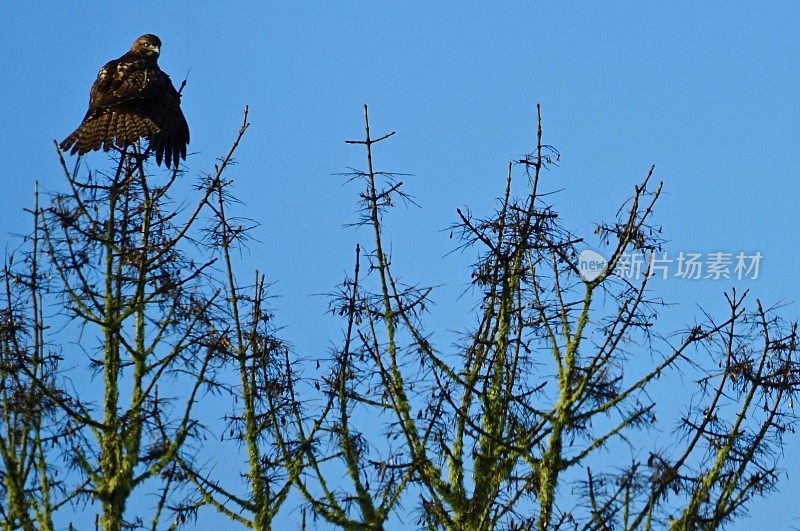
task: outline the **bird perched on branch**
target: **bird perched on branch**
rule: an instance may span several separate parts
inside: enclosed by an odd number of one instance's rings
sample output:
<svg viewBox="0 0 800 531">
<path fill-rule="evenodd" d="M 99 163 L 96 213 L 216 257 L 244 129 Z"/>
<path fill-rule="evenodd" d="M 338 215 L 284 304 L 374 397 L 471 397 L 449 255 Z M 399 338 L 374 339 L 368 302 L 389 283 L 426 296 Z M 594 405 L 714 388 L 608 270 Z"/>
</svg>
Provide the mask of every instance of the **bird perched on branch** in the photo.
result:
<svg viewBox="0 0 800 531">
<path fill-rule="evenodd" d="M 160 165 L 163 160 L 167 167 L 177 167 L 180 158 L 185 159 L 190 136 L 187 122 L 180 107 L 181 97 L 168 76 L 158 67 L 157 60 L 160 53 L 161 41 L 156 35 L 147 34 L 136 39 L 129 52 L 117 59 L 109 62 L 101 69 L 91 89 L 89 108 L 80 126 L 59 145 L 65 151 L 71 148 L 70 154 L 82 154 L 102 148 L 107 152 L 114 147 L 124 149 L 142 139 L 148 139 L 150 150 L 156 155 L 156 162 Z"/>
</svg>

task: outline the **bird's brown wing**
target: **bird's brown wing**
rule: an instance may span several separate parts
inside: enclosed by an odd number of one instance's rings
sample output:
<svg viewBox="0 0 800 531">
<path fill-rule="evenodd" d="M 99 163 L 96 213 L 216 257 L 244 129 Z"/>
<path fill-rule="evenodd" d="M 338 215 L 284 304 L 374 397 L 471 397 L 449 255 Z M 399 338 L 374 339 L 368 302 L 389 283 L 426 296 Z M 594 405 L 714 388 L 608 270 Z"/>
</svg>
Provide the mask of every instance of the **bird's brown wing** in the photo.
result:
<svg viewBox="0 0 800 531">
<path fill-rule="evenodd" d="M 120 147 L 134 143 L 141 138 L 151 137 L 159 132 L 160 128 L 154 120 L 138 110 L 138 102 L 150 83 L 148 72 L 141 61 L 124 56 L 119 59 L 108 63 L 100 70 L 91 90 L 89 108 L 80 126 L 59 145 L 63 151 L 72 148 L 70 154 L 83 153 L 102 148 L 108 152 L 115 144 Z"/>
<path fill-rule="evenodd" d="M 119 59 L 109 62 L 99 71 L 98 76 L 91 90 L 89 108 L 86 118 L 90 117 L 94 113 L 106 109 L 120 106 L 142 96 L 148 89 L 150 82 L 149 70 L 140 58 L 130 58 L 127 54 Z"/>
</svg>

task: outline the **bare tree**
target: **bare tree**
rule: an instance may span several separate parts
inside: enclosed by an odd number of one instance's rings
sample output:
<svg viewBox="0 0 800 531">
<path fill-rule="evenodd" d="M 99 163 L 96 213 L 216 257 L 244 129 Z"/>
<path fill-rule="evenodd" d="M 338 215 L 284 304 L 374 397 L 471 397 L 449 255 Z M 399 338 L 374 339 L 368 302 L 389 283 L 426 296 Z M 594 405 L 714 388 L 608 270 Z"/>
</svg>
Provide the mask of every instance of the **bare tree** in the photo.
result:
<svg viewBox="0 0 800 531">
<path fill-rule="evenodd" d="M 35 365 L 23 369 L 47 405 L 65 414 L 68 427 L 66 441 L 72 475 L 80 486 L 73 499 L 77 503 L 97 503 L 101 511 L 97 525 L 108 530 L 146 526 L 156 529 L 185 478 L 176 459 L 182 448 L 199 439 L 204 430 L 192 410 L 205 391 L 214 387 L 213 373 L 220 364 L 211 316 L 220 291 L 207 278 L 215 259 L 198 260 L 197 243 L 200 217 L 217 187 L 224 164 L 211 176 L 201 180 L 195 204 L 174 204 L 169 194 L 181 174 L 176 168 L 160 182 L 146 171 L 149 153 L 129 145 L 115 154 L 116 168 L 110 175 L 97 170 L 81 176 L 78 167 L 71 173 L 60 159 L 70 190 L 53 194 L 49 206 L 37 210 L 36 245 L 43 246 L 42 257 L 53 277 L 48 289 L 51 307 L 61 308 L 54 319 L 67 320 L 69 330 L 77 332 L 79 344 L 68 346 L 62 330 L 50 340 L 59 340 L 70 370 L 41 374 Z M 157 500 L 147 525 L 144 515 L 125 512 L 133 493 L 142 492 L 149 481 Z M 96 388 L 76 387 L 71 383 L 74 371 L 89 371 Z M 175 506 L 177 523 L 186 519 L 185 507 Z M 42 345 L 42 324 L 34 323 L 38 344 Z"/>
<path fill-rule="evenodd" d="M 662 301 L 650 294 L 648 271 L 634 284 L 615 270 L 622 257 L 631 250 L 650 256 L 662 248 L 661 229 L 651 222 L 662 184 L 651 186 L 653 167 L 618 213 L 615 222 L 597 225 L 596 235 L 610 249 L 607 267 L 595 278 L 582 278 L 578 254 L 584 238 L 567 230 L 541 190 L 544 170 L 558 162 L 558 151 L 543 143 L 540 116 L 534 152 L 508 166 L 506 185 L 495 212 L 484 219 L 459 209 L 453 231 L 461 238 L 461 249 L 477 249 L 471 280 L 478 303 L 477 319 L 454 351 L 437 349 L 423 325 L 432 289 L 398 281 L 386 246 L 384 218 L 391 207 L 409 199 L 397 174 L 375 170 L 374 146 L 394 133 L 373 138 L 365 106 L 365 139 L 351 142 L 365 147 L 367 166 L 350 177 L 365 183 L 358 225 L 370 228 L 371 250 L 357 256 L 355 272 L 334 299 L 332 309 L 347 319 L 344 346 L 336 352 L 323 386 L 325 395 L 337 403 L 318 418 L 326 444 L 308 439 L 309 470 L 298 483 L 314 514 L 347 529 L 380 529 L 401 503 L 417 500 L 417 524 L 430 528 L 467 529 L 649 528 L 670 523 L 675 529 L 716 528 L 730 521 L 752 496 L 771 487 L 776 479 L 775 456 L 793 417 L 790 399 L 798 389 L 794 324 L 786 333 L 759 308 L 755 317 L 746 317 L 742 295 L 730 294 L 730 314 L 695 325 L 682 334 L 661 335 L 655 328 Z M 703 371 L 699 381 L 706 388 L 718 381 L 701 416 L 695 406 L 679 424 L 688 435 L 675 441 L 679 456 L 652 455 L 645 470 L 638 461 L 628 470 L 590 473 L 590 459 L 611 445 L 626 444 L 640 452 L 646 445 L 646 430 L 656 423 L 656 405 L 646 391 L 661 377 L 691 368 L 708 371 L 693 354 L 705 350 L 722 368 L 718 375 Z M 719 397 L 725 395 L 741 406 L 733 421 L 723 423 Z M 331 482 L 333 461 L 346 471 L 349 486 Z M 632 356 L 651 359 L 653 364 L 638 373 L 628 365 Z M 528 190 L 518 196 L 514 168 L 523 172 Z M 359 275 L 361 257 L 367 257 L 369 276 Z M 760 325 L 756 334 L 739 332 L 755 321 Z M 564 496 L 561 487 L 574 484 L 576 494 Z M 369 425 L 381 418 L 383 435 Z M 767 415 L 752 414 L 763 402 Z M 589 480 L 575 480 L 584 471 Z"/>
<path fill-rule="evenodd" d="M 221 367 L 236 377 L 232 379 L 221 376 L 213 380 L 216 393 L 231 398 L 236 407 L 226 417 L 226 424 L 221 430 L 220 439 L 235 442 L 235 448 L 243 448 L 245 456 L 244 489 L 241 484 L 226 485 L 220 481 L 213 466 L 216 460 L 210 456 L 207 468 L 197 459 L 180 457 L 182 469 L 196 490 L 182 506 L 193 510 L 207 504 L 233 521 L 251 528 L 265 530 L 271 528 L 274 517 L 283 505 L 292 486 L 292 479 L 301 471 L 302 463 L 292 442 L 274 438 L 273 434 L 287 425 L 287 419 L 298 410 L 299 404 L 292 400 L 290 390 L 296 378 L 289 350 L 276 334 L 267 302 L 268 295 L 265 275 L 256 271 L 251 285 L 240 284 L 233 258 L 234 251 L 247 244 L 250 232 L 256 225 L 252 220 L 232 216 L 230 209 L 239 202 L 231 193 L 231 180 L 222 179 L 222 174 L 231 163 L 233 154 L 249 125 L 246 108 L 244 120 L 233 146 L 217 167 L 216 175 L 207 182 L 212 193 L 208 200 L 210 218 L 203 242 L 204 248 L 222 263 L 214 281 L 225 296 L 216 300 L 208 315 L 207 325 L 212 337 L 209 347 L 215 351 Z"/>
<path fill-rule="evenodd" d="M 558 150 L 544 143 L 539 108 L 533 152 L 509 164 L 496 209 L 485 217 L 461 208 L 451 229 L 459 251 L 474 257 L 467 294 L 476 305 L 447 328 L 461 331 L 457 344 L 441 346 L 426 322 L 433 303 L 431 287 L 403 280 L 392 261 L 387 228 L 392 206 L 413 203 L 400 174 L 378 170 L 376 149 L 395 134 L 374 135 L 364 106 L 365 137 L 347 142 L 365 150 L 366 167 L 346 175 L 360 186 L 357 226 L 369 243 L 356 245 L 352 272 L 331 296 L 330 312 L 343 320 L 343 335 L 325 360 L 295 354 L 279 334 L 268 305 L 269 289 L 264 272 L 241 274 L 235 258 L 257 223 L 235 214 L 239 206 L 227 175 L 248 125 L 247 111 L 233 144 L 211 172 L 198 179 L 192 199 L 176 203 L 171 199 L 185 177 L 178 169 L 161 176 L 148 172 L 148 151 L 132 145 L 113 154 L 113 173 L 69 171 L 61 160 L 69 191 L 52 194 L 49 205 L 33 207 L 34 231 L 6 261 L 0 335 L 0 452 L 3 482 L 0 508 L 8 529 L 52 529 L 57 511 L 84 506 L 101 510 L 96 524 L 105 530 L 186 526 L 212 510 L 245 527 L 266 531 L 291 518 L 303 529 L 321 521 L 339 528 L 380 530 L 398 521 L 421 528 L 462 530 L 585 529 L 718 529 L 744 516 L 753 500 L 777 488 L 781 452 L 796 421 L 792 404 L 798 391 L 797 324 L 780 320 L 780 308 L 766 309 L 735 290 L 726 294 L 727 314 L 705 314 L 678 332 L 667 333 L 658 321 L 665 303 L 651 289 L 652 269 L 633 280 L 619 271 L 630 251 L 650 259 L 663 248 L 662 230 L 652 219 L 662 188 L 651 168 L 610 222 L 598 224 L 593 236 L 578 235 L 566 227 L 545 189 L 547 172 L 559 163 Z M 653 391 L 676 375 L 697 384 L 679 418 L 669 419 Z M 589 277 L 581 267 L 580 252 L 594 237 L 607 251 L 607 265 Z M 211 437 L 237 458 L 238 482 L 221 473 Z M 224 398 L 233 404 L 223 419 L 202 416 L 201 401 Z M 662 428 L 675 429 L 668 445 L 657 449 L 648 434 Z M 130 501 L 151 494 L 152 512 L 143 515 Z M 75 374 L 88 371 L 95 386 L 75 385 Z M 623 456 L 624 466 L 608 464 L 608 454 Z M 66 455 L 66 471 L 56 464 Z"/>
<path fill-rule="evenodd" d="M 34 229 L 21 248 L 6 259 L 2 273 L 3 299 L 0 308 L 0 403 L 0 456 L 2 460 L 2 492 L 0 509 L 6 528 L 30 530 L 37 529 L 54 530 L 53 513 L 77 495 L 78 489 L 68 490 L 66 483 L 58 478 L 58 469 L 55 464 L 74 425 L 59 412 L 49 395 L 57 393 L 55 382 L 61 357 L 58 349 L 51 350 L 44 340 L 44 320 L 43 295 L 47 287 L 47 279 L 40 269 L 41 248 L 37 186 L 33 212 Z M 17 254 L 23 258 L 14 263 Z"/>
</svg>

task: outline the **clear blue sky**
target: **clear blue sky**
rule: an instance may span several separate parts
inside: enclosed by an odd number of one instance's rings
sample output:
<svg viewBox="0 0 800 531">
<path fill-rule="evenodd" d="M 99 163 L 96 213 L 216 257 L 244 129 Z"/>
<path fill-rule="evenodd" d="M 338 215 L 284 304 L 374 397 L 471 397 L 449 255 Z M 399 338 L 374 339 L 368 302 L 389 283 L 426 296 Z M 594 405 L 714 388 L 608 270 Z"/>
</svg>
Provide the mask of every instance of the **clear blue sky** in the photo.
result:
<svg viewBox="0 0 800 531">
<path fill-rule="evenodd" d="M 250 104 L 252 128 L 239 151 L 235 188 L 248 205 L 241 211 L 262 224 L 242 267 L 262 269 L 274 283 L 279 320 L 299 353 L 321 355 L 338 336 L 340 323 L 324 315 L 327 300 L 312 295 L 329 291 L 350 267 L 355 241 L 367 242 L 367 235 L 341 226 L 354 219 L 355 189 L 331 174 L 363 165 L 363 153 L 342 141 L 362 134 L 361 105 L 369 103 L 374 130 L 399 132 L 377 155 L 381 169 L 413 173 L 406 185 L 422 208 L 392 213 L 389 232 L 397 264 L 406 279 L 441 285 L 432 322 L 443 330 L 466 326 L 458 296 L 468 282 L 467 257 L 446 254 L 454 245 L 444 230 L 455 218 L 455 208 L 465 205 L 486 213 L 501 190 L 506 161 L 532 149 L 536 102 L 543 106 L 546 141 L 562 151 L 562 165 L 548 175 L 548 189 L 565 189 L 554 199 L 575 230 L 591 233 L 593 221 L 608 220 L 652 163 L 667 192 L 657 212 L 672 251 L 760 251 L 764 257 L 758 281 L 697 282 L 669 280 L 660 294 L 679 305 L 666 330 L 692 320 L 696 303 L 720 309 L 721 293 L 732 286 L 749 289 L 766 302 L 795 301 L 798 291 L 798 143 L 800 135 L 799 3 L 676 2 L 647 7 L 638 2 L 572 2 L 567 6 L 529 2 L 407 2 L 225 3 L 103 3 L 99 2 L 3 3 L 0 9 L 0 63 L 2 67 L 0 153 L 3 193 L 0 197 L 0 226 L 3 234 L 25 232 L 34 180 L 53 190 L 63 187 L 51 140 L 64 138 L 81 120 L 98 67 L 124 53 L 138 34 L 155 33 L 163 39 L 161 66 L 178 82 L 192 68 L 182 104 L 193 134 L 188 165 L 195 173 L 208 169 L 234 136 L 245 104 Z M 787 513 L 781 504 L 798 498 L 799 454 L 796 437 L 784 463 L 792 479 L 781 484 L 781 495 L 753 507 L 754 518 L 740 528 L 786 528 L 800 513 L 794 504 Z"/>
</svg>

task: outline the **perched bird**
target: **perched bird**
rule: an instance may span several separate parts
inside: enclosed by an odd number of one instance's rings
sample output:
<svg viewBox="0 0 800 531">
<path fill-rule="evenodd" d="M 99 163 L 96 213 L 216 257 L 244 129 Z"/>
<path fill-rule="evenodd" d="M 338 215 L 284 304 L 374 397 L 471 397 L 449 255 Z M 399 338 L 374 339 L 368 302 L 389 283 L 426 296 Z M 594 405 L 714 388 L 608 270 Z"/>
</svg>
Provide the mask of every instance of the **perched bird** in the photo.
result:
<svg viewBox="0 0 800 531">
<path fill-rule="evenodd" d="M 80 126 L 59 145 L 63 152 L 71 148 L 70 154 L 82 154 L 102 148 L 105 152 L 115 147 L 122 149 L 142 139 L 148 139 L 150 150 L 156 155 L 156 162 L 160 165 L 163 160 L 167 167 L 177 167 L 180 158 L 185 160 L 187 147 L 190 137 L 188 125 L 180 107 L 181 97 L 168 76 L 159 68 L 157 61 L 160 53 L 161 41 L 156 35 L 146 34 L 136 39 L 129 52 L 117 59 L 109 62 L 101 69 L 91 89 L 88 110 Z"/>
</svg>

